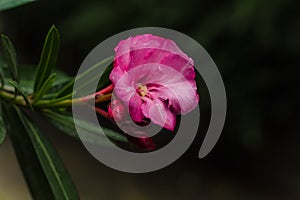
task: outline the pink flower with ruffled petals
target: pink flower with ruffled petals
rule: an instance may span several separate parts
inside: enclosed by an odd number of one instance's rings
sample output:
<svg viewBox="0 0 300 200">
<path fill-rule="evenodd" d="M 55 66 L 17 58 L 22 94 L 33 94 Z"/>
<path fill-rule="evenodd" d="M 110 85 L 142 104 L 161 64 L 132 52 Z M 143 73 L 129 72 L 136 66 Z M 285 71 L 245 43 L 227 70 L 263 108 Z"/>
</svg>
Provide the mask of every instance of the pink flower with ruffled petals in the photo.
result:
<svg viewBox="0 0 300 200">
<path fill-rule="evenodd" d="M 176 115 L 182 114 L 186 114 L 191 111 L 197 106 L 199 99 L 195 80 L 195 74 L 193 60 L 183 53 L 175 43 L 171 40 L 148 34 L 131 37 L 126 40 L 121 41 L 115 49 L 116 54 L 115 56 L 113 69 L 110 75 L 110 79 L 114 85 L 114 94 L 128 109 L 131 117 L 133 121 L 139 123 L 148 120 L 169 130 L 174 130 L 176 123 Z"/>
</svg>

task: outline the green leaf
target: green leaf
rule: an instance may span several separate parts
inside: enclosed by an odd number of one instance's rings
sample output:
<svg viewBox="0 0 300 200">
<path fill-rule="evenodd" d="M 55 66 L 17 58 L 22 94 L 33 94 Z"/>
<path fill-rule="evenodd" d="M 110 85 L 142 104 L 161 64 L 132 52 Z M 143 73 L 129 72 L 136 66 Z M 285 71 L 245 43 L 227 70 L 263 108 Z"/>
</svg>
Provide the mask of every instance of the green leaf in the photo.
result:
<svg viewBox="0 0 300 200">
<path fill-rule="evenodd" d="M 23 93 L 27 95 L 27 96 L 32 94 L 33 92 L 33 82 L 36 71 L 36 66 L 30 65 L 21 65 L 18 70 L 19 70 L 19 74 L 22 78 L 18 84 L 22 86 Z M 65 86 L 66 83 L 71 80 L 71 77 L 70 77 L 63 72 L 59 70 L 55 70 L 56 75 L 57 75 L 52 87 L 50 88 L 48 92 L 43 98 L 48 98 L 49 94 L 49 98 L 53 98 L 60 89 Z M 7 67 L 3 66 L 3 63 L 0 62 L 0 66 L 2 64 L 3 71 L 4 77 L 4 82 L 6 89 L 12 90 L 14 88 L 7 88 L 11 85 L 10 83 L 11 79 Z"/>
<path fill-rule="evenodd" d="M 49 106 L 51 104 L 55 104 L 65 100 L 67 100 L 71 98 L 72 98 L 73 94 L 72 94 L 62 97 L 54 99 L 46 100 L 44 100 L 42 104 L 39 103 L 41 102 L 36 102 L 38 103 L 34 104 L 40 107 L 41 107 L 41 105 L 45 105 Z M 46 105 L 45 103 L 46 101 Z"/>
<path fill-rule="evenodd" d="M 4 140 L 6 136 L 6 129 L 2 116 L 2 106 L 0 102 L 0 143 L 1 145 Z"/>
<path fill-rule="evenodd" d="M 20 66 L 18 69 L 20 77 L 22 77 L 22 78 L 18 84 L 21 85 L 22 85 L 22 89 L 24 93 L 24 94 L 28 95 L 33 93 L 33 84 L 34 74 L 36 70 L 36 67 L 35 69 L 31 67 L 24 67 Z M 10 87 L 12 79 L 10 78 L 9 77 L 9 72 L 7 67 L 3 67 L 4 79 L 5 88 Z M 11 87 L 10 90 L 12 90 Z"/>
<path fill-rule="evenodd" d="M 54 72 L 44 83 L 40 90 L 35 94 L 33 103 L 35 103 L 40 99 L 44 96 L 43 95 L 47 93 L 52 86 L 56 78 L 56 74 Z"/>
<path fill-rule="evenodd" d="M 18 109 L 16 109 L 16 113 L 26 133 L 29 137 L 31 142 L 38 157 L 39 161 L 48 180 L 49 184 L 56 199 L 68 200 L 73 199 L 79 199 L 79 197 L 75 187 L 69 175 L 57 153 L 46 138 L 32 122 Z"/>
<path fill-rule="evenodd" d="M 4 76 L 5 78 L 4 73 L 2 69 L 0 65 L 0 89 L 3 88 L 3 87 L 5 83 L 5 79 Z"/>
<path fill-rule="evenodd" d="M 99 89 L 104 88 L 104 86 L 108 85 L 110 82 L 109 76 L 113 68 L 112 64 L 111 66 L 110 64 L 105 70 L 101 78 L 100 79 L 100 80 L 97 87 Z"/>
<path fill-rule="evenodd" d="M 66 75 L 60 71 L 57 71 L 56 69 L 57 76 L 56 80 L 53 85 L 49 90 L 49 91 L 45 96 L 44 94 L 44 98 L 54 100 L 58 100 L 54 98 L 56 97 L 58 92 L 62 90 L 61 89 L 65 87 L 65 85 L 69 83 L 72 79 L 72 78 Z M 69 98 L 69 95 L 68 97 L 64 96 L 59 98 L 64 99 L 72 98 L 72 93 Z"/>
<path fill-rule="evenodd" d="M 26 4 L 34 1 L 36 0 L 0 0 L 0 11 L 6 10 L 12 8 L 20 6 L 24 4 Z"/>
<path fill-rule="evenodd" d="M 54 83 L 53 87 L 50 88 L 48 94 L 45 94 L 44 97 L 45 99 L 49 99 L 55 101 L 58 99 L 71 99 L 73 94 L 73 93 L 70 94 L 62 97 L 56 98 L 57 97 L 57 93 L 63 88 L 65 88 L 63 87 L 71 81 L 70 80 L 60 83 Z"/>
<path fill-rule="evenodd" d="M 7 132 L 13 145 L 16 155 L 25 178 L 31 192 L 33 199 L 38 199 L 53 200 L 54 196 L 52 192 L 46 176 L 40 163 L 32 143 L 24 127 L 21 122 L 15 109 L 11 107 L 3 107 L 3 115 L 5 115 L 4 121 L 7 128 Z"/>
<path fill-rule="evenodd" d="M 30 94 L 33 93 L 33 89 L 32 91 L 33 86 L 33 82 L 36 71 L 36 66 L 28 65 L 24 65 L 26 66 L 21 66 L 19 69 L 19 73 L 22 78 L 20 82 L 23 87 L 26 88 L 26 93 Z M 49 93 L 55 93 L 61 89 L 66 83 L 67 82 L 71 80 L 71 77 L 70 77 L 63 72 L 57 69 L 53 71 L 56 75 L 56 78 L 54 84 L 53 82 L 53 86 L 49 89 Z"/>
<path fill-rule="evenodd" d="M 107 67 L 103 73 L 98 85 L 98 89 L 103 87 L 104 86 L 109 83 L 109 75 L 113 67 L 109 64 L 111 64 L 113 60 L 113 56 L 111 56 L 97 63 L 81 74 L 80 74 L 76 77 L 77 81 L 80 81 L 80 88 L 76 88 L 79 90 L 83 89 L 90 84 L 90 82 L 99 78 L 98 74 L 100 74 L 101 70 L 104 70 L 103 67 Z M 74 78 L 73 80 L 68 83 L 64 88 L 62 88 L 60 92 L 58 92 L 56 97 L 60 97 L 68 95 L 72 93 L 73 93 L 73 87 L 75 80 Z"/>
<path fill-rule="evenodd" d="M 17 92 L 21 94 L 25 101 L 28 107 L 31 108 L 32 111 L 33 109 L 28 98 L 24 92 L 22 88 L 18 83 L 14 81 L 10 81 L 10 84 L 14 87 Z"/>
<path fill-rule="evenodd" d="M 6 35 L 1 34 L 1 38 L 4 54 L 4 59 L 6 62 L 11 76 L 14 81 L 19 82 L 19 77 L 17 65 L 17 61 L 15 49 L 12 43 Z"/>
<path fill-rule="evenodd" d="M 48 110 L 46 110 L 44 114 L 53 125 L 67 134 L 78 139 L 79 139 L 76 128 L 75 129 L 74 121 L 73 117 L 71 113 L 65 113 L 67 112 L 61 113 L 55 112 Z M 105 136 L 103 135 L 99 135 L 98 133 L 99 127 L 100 126 L 93 123 L 78 119 L 76 119 L 77 126 L 81 129 L 83 134 L 83 138 L 88 142 L 98 144 L 105 144 L 101 141 L 101 137 Z M 127 138 L 123 135 L 112 130 L 108 129 L 104 127 L 101 127 L 101 128 L 106 136 L 114 140 L 122 142 L 127 142 Z"/>
<path fill-rule="evenodd" d="M 56 64 L 59 49 L 60 43 L 59 33 L 56 27 L 52 26 L 49 31 L 46 37 L 41 55 L 36 75 L 35 74 L 34 90 L 34 94 L 38 93 L 39 91 L 42 87 L 44 83 L 48 78 L 51 74 Z"/>
</svg>

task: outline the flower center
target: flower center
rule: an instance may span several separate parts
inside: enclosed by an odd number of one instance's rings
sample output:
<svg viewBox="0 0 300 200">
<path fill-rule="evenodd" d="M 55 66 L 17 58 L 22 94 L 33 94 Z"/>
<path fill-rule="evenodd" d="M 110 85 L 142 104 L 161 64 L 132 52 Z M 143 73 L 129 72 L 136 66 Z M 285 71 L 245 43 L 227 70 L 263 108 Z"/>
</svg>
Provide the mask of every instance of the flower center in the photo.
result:
<svg viewBox="0 0 300 200">
<path fill-rule="evenodd" d="M 148 93 L 147 86 L 145 85 L 140 84 L 138 87 L 137 91 L 138 93 L 141 97 L 145 97 L 147 94 Z"/>
</svg>

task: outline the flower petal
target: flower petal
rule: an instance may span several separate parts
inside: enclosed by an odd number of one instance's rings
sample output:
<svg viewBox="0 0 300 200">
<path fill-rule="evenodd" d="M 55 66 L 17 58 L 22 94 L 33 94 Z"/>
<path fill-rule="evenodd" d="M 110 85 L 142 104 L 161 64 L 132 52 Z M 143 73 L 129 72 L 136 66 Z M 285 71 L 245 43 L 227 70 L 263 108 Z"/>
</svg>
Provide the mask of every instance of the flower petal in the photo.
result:
<svg viewBox="0 0 300 200">
<path fill-rule="evenodd" d="M 135 81 L 133 80 L 136 78 L 134 74 L 130 74 L 130 77 L 128 73 L 124 73 L 115 83 L 113 92 L 116 97 L 121 100 L 124 104 L 124 105 L 128 107 L 130 99 L 132 98 L 132 96 L 136 94 L 136 90 L 134 84 Z"/>
<path fill-rule="evenodd" d="M 114 67 L 118 67 L 123 71 L 127 71 L 129 66 L 130 62 L 131 61 L 129 52 L 131 51 L 131 47 L 132 39 L 130 36 L 127 40 L 123 40 L 119 42 L 119 43 L 115 49 L 116 55 L 114 59 Z"/>
<path fill-rule="evenodd" d="M 156 95 L 165 100 L 168 100 L 168 105 L 172 107 L 175 110 L 176 114 L 182 114 L 184 115 L 191 111 L 197 106 L 199 101 L 199 97 L 196 91 L 192 89 L 192 85 L 187 85 L 187 83 L 174 83 L 176 84 L 169 85 L 165 87 L 160 88 L 157 92 Z"/>
<path fill-rule="evenodd" d="M 182 73 L 186 78 L 194 78 L 195 76 L 193 64 L 193 60 L 180 50 L 180 48 L 171 40 L 149 34 L 145 34 L 143 35 L 139 35 L 134 37 L 130 37 L 126 40 L 122 40 L 115 49 L 116 55 L 114 61 L 114 67 L 119 67 L 121 71 L 125 72 L 133 68 L 143 64 L 152 63 L 158 63 L 166 65 L 171 67 Z"/>
<path fill-rule="evenodd" d="M 147 65 L 140 66 L 134 69 L 130 70 L 129 74 L 137 77 L 140 76 L 138 80 L 143 84 L 147 85 L 148 89 L 150 93 L 153 98 L 160 98 L 164 100 L 169 100 L 169 102 L 174 108 L 177 114 L 186 114 L 192 110 L 198 105 L 199 97 L 196 90 L 196 84 L 194 80 L 189 80 L 185 78 L 182 74 L 172 68 L 163 65 L 155 64 L 151 64 L 151 66 Z"/>
<path fill-rule="evenodd" d="M 171 110 L 167 108 L 167 107 L 162 101 L 158 100 L 159 99 L 153 101 L 148 99 L 144 105 L 143 103 L 142 110 L 143 114 L 153 122 L 153 123 L 163 127 L 172 131 L 174 130 L 176 123 L 176 116 L 175 114 L 171 112 Z"/>
<path fill-rule="evenodd" d="M 137 122 L 141 122 L 143 120 L 144 116 L 142 112 L 142 108 L 141 110 L 142 105 L 142 101 L 140 97 L 136 94 L 132 96 L 129 102 L 129 112 L 131 117 L 133 121 Z"/>
</svg>

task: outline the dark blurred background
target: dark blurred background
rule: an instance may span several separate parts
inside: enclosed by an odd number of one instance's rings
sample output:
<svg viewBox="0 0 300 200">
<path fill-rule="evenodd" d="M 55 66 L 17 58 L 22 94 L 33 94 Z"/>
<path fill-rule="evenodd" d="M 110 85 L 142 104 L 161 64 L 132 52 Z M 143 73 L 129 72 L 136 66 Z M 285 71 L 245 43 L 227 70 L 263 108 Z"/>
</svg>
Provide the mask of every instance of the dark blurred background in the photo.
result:
<svg viewBox="0 0 300 200">
<path fill-rule="evenodd" d="M 46 1 L 41 0 L 12 10 L 5 11 L 0 14 L 0 31 L 10 36 L 16 47 L 20 63 L 37 64 L 45 35 L 53 23 L 60 29 L 62 43 L 58 65 L 60 69 L 73 76 L 85 57 L 98 43 L 115 34 L 133 28 L 151 26 L 174 29 L 188 35 L 200 43 L 209 53 L 219 68 L 226 87 L 228 102 L 228 113 L 226 123 L 221 138 L 211 153 L 203 159 L 197 158 L 207 123 L 203 123 L 202 130 L 189 150 L 178 161 L 159 171 L 145 174 L 129 174 L 116 171 L 105 166 L 93 158 L 80 143 L 45 124 L 43 128 L 51 130 L 47 133 L 63 158 L 77 186 L 82 199 L 213 199 L 227 199 L 231 200 L 240 199 L 300 199 L 300 125 L 297 113 L 299 101 L 298 76 L 300 45 L 300 4 L 295 0 L 239 0 L 217 1 L 206 0 L 182 1 L 169 0 L 163 1 L 149 1 L 133 0 L 119 1 L 109 0 L 101 1 L 97 0 L 83 1 L 59 0 Z M 13 199 L 11 195 L 19 194 L 21 199 L 29 198 L 27 189 L 16 189 L 17 182 L 22 187 L 26 187 L 19 172 L 14 172 L 4 163 L 9 163 L 13 166 L 17 165 L 8 141 L 1 147 L 0 166 L 0 176 L 11 182 L 16 179 L 11 192 L 6 184 L 0 181 L 0 199 Z M 205 102 L 209 100 L 200 90 L 200 95 L 204 102 L 202 106 L 205 113 L 208 108 Z"/>
</svg>

